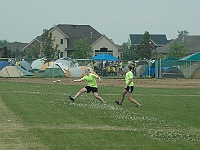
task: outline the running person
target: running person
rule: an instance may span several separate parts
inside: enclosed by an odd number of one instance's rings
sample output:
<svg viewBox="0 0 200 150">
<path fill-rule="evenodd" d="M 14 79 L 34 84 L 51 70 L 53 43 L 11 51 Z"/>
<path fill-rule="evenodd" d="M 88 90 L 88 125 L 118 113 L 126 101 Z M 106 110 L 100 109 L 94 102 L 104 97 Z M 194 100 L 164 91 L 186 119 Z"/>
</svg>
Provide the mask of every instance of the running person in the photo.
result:
<svg viewBox="0 0 200 150">
<path fill-rule="evenodd" d="M 70 100 L 72 100 L 74 102 L 76 98 L 82 94 L 82 93 L 86 92 L 88 93 L 92 91 L 96 99 L 97 99 L 103 103 L 107 103 L 98 95 L 98 88 L 96 80 L 98 77 L 99 81 L 100 82 L 101 82 L 101 78 L 98 76 L 89 72 L 91 71 L 88 69 L 85 70 L 86 75 L 82 78 L 77 80 L 72 80 L 72 82 L 80 82 L 84 80 L 88 82 L 86 83 L 88 83 L 86 87 L 82 88 L 74 97 L 69 96 Z"/>
<path fill-rule="evenodd" d="M 115 101 L 115 103 L 119 104 L 117 105 L 122 105 L 123 101 L 125 97 L 125 93 L 126 94 L 128 95 L 128 99 L 133 103 L 136 104 L 136 107 L 141 107 L 141 104 L 136 101 L 136 100 L 132 98 L 132 93 L 134 89 L 133 77 L 134 77 L 132 72 L 130 71 L 133 69 L 132 66 L 129 65 L 127 68 L 127 71 L 125 79 L 126 83 L 126 84 L 122 93 L 122 96 L 120 101 Z"/>
</svg>

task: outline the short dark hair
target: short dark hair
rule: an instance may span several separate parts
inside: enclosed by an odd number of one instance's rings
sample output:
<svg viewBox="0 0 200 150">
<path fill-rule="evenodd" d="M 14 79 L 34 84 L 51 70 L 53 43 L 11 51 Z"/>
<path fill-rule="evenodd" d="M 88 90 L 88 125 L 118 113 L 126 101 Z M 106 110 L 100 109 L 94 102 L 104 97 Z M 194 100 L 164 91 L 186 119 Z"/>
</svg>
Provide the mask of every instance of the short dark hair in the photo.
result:
<svg viewBox="0 0 200 150">
<path fill-rule="evenodd" d="M 129 70 L 131 70 L 135 67 L 133 65 L 128 65 Z"/>
</svg>

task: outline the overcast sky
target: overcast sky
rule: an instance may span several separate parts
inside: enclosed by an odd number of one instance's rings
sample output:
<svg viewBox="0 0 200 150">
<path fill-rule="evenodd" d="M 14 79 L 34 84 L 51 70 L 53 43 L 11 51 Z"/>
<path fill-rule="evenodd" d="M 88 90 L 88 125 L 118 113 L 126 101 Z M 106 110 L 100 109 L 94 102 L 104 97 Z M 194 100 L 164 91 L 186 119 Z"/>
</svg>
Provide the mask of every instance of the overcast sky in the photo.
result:
<svg viewBox="0 0 200 150">
<path fill-rule="evenodd" d="M 111 39 L 117 44 L 121 44 L 128 41 L 129 34 L 142 34 L 146 31 L 148 31 L 152 34 L 166 34 L 168 39 L 173 39 L 177 37 L 177 30 L 187 30 L 190 35 L 200 35 L 200 0 L 0 0 L 0 12 L 1 16 L 0 27 L 0 40 L 6 39 L 10 42 L 18 41 L 28 43 L 37 36 L 42 34 L 43 29 L 48 29 L 57 24 L 84 24 L 90 25 L 102 34 L 104 34 Z"/>
</svg>

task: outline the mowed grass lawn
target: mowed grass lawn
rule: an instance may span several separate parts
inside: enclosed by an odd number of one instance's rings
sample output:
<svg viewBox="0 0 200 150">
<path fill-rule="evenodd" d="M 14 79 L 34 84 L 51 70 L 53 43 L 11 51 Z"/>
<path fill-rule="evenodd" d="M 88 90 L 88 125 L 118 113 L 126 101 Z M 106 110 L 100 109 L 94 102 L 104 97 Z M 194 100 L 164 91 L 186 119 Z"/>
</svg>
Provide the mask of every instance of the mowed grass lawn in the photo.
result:
<svg viewBox="0 0 200 150">
<path fill-rule="evenodd" d="M 130 150 L 134 149 L 139 150 L 176 150 L 181 149 L 190 150 L 188 149 L 196 150 L 200 148 L 200 89 L 155 88 L 142 88 L 136 87 L 134 93 L 134 98 L 142 104 L 142 108 L 138 108 L 126 99 L 121 107 L 117 105 L 113 102 L 120 98 L 123 87 L 105 86 L 99 86 L 99 95 L 108 102 L 105 106 L 93 97 L 92 93 L 84 94 L 77 99 L 76 103 L 71 103 L 67 96 L 74 94 L 83 87 L 78 85 L 71 86 L 56 84 L 40 84 L 28 83 L 0 82 L 0 95 L 1 107 L 4 107 L 5 111 L 0 117 L 4 120 L 0 127 L 4 129 L 0 133 L 0 143 L 3 143 L 5 149 L 14 145 L 17 149 L 18 145 L 24 145 L 25 149 L 74 150 L 105 150 L 109 149 L 118 150 Z"/>
</svg>

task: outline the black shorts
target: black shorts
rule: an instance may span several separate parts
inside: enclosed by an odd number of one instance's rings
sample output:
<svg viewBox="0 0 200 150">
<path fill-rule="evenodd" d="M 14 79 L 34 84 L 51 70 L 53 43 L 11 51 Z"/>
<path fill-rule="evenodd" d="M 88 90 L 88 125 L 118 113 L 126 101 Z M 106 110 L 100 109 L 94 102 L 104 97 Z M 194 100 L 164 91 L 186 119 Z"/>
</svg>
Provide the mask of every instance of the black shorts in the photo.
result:
<svg viewBox="0 0 200 150">
<path fill-rule="evenodd" d="M 87 93 L 88 93 L 92 91 L 94 94 L 94 92 L 98 92 L 98 88 L 94 87 L 86 86 L 85 88 L 87 89 Z"/>
<path fill-rule="evenodd" d="M 132 93 L 134 89 L 134 86 L 127 86 L 127 87 L 123 89 L 127 90 L 127 92 Z"/>
</svg>

